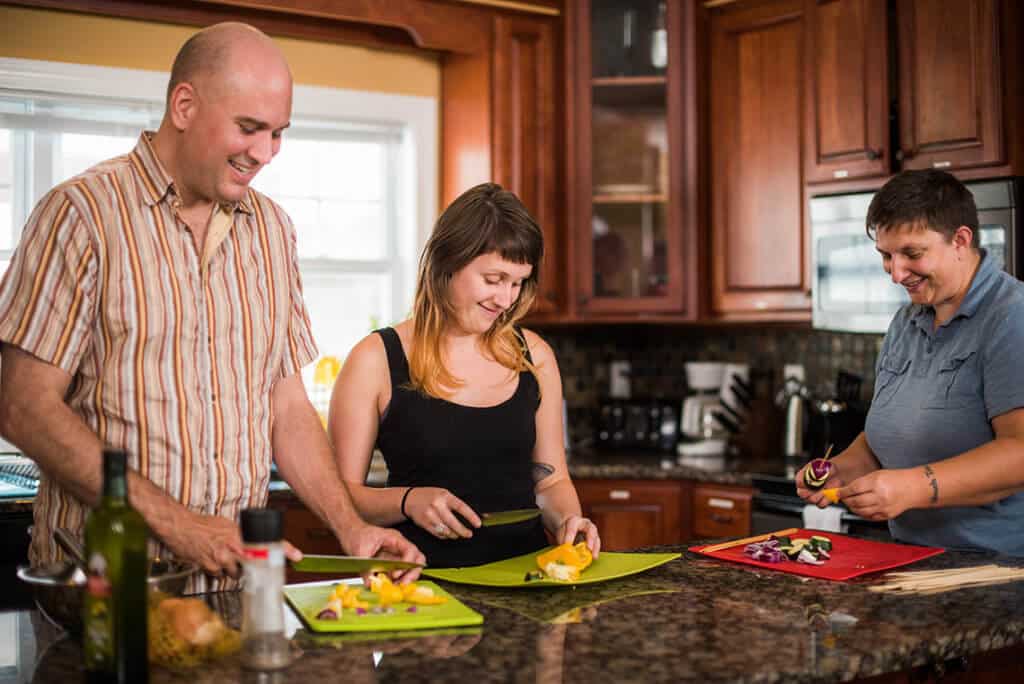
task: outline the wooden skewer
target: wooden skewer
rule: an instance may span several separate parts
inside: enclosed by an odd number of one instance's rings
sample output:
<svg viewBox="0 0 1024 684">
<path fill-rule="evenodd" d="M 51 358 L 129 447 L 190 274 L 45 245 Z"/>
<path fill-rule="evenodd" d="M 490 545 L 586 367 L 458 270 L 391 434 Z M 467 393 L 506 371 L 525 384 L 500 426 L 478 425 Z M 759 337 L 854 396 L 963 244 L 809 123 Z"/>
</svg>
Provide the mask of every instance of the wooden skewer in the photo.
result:
<svg viewBox="0 0 1024 684">
<path fill-rule="evenodd" d="M 902 594 L 917 594 L 926 595 L 968 587 L 985 586 L 1001 583 L 1024 580 L 1024 568 L 1019 568 L 991 565 L 985 565 L 966 568 L 928 571 L 889 573 L 887 582 L 869 587 L 869 591 Z"/>
<path fill-rule="evenodd" d="M 774 536 L 786 536 L 798 532 L 799 528 L 788 528 L 783 530 L 749 537 L 705 547 L 700 551 L 703 553 L 708 553 L 745 544 L 767 540 Z"/>
<path fill-rule="evenodd" d="M 827 461 L 829 459 L 834 446 L 834 443 L 829 445 L 826 451 L 825 455 L 823 459 Z"/>
</svg>

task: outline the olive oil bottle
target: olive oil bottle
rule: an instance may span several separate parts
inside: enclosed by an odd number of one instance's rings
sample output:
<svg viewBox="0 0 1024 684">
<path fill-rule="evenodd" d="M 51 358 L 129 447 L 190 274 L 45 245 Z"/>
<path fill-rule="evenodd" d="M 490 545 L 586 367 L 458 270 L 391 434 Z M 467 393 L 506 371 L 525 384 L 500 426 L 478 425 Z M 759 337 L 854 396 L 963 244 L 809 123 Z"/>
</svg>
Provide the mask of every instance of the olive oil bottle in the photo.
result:
<svg viewBox="0 0 1024 684">
<path fill-rule="evenodd" d="M 87 682 L 142 683 L 148 682 L 147 577 L 147 528 L 142 516 L 129 505 L 127 494 L 127 456 L 124 451 L 110 449 L 103 452 L 103 491 L 100 506 L 91 512 L 85 526 L 85 548 L 87 581 L 83 601 L 83 651 Z"/>
</svg>

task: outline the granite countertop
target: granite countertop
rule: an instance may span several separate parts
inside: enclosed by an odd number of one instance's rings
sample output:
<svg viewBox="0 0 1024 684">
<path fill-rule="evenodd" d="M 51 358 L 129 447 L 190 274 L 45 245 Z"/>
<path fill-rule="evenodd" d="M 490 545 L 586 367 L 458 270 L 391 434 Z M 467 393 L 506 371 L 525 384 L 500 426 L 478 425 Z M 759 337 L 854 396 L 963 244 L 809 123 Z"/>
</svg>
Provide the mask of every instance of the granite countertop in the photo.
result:
<svg viewBox="0 0 1024 684">
<path fill-rule="evenodd" d="M 151 682 L 327 681 L 342 677 L 349 682 L 547 682 L 646 681 L 819 682 L 845 681 L 905 670 L 1010 647 L 1024 650 L 1024 582 L 965 589 L 932 596 L 900 597 L 869 592 L 865 586 L 878 582 L 877 577 L 853 582 L 827 582 L 708 559 L 686 552 L 680 559 L 633 578 L 574 588 L 500 590 L 444 584 L 449 591 L 485 616 L 483 627 L 424 633 L 317 636 L 300 629 L 292 639 L 302 655 L 282 674 L 257 680 L 229 659 L 182 674 L 157 669 Z M 33 669 L 17 681 L 77 681 L 81 649 L 64 636 L 53 642 L 52 632 L 36 612 L 18 613 L 32 629 L 22 628 L 21 662 Z M 920 571 L 1004 561 L 1024 566 L 1024 561 L 978 553 L 948 552 L 913 565 Z M 238 594 L 219 594 L 207 598 L 235 626 L 240 614 Z M 684 550 L 680 547 L 662 547 L 657 550 Z"/>
<path fill-rule="evenodd" d="M 583 449 L 578 449 L 568 453 L 568 464 L 572 478 L 588 479 L 692 480 L 700 482 L 751 487 L 753 475 L 766 475 L 783 476 L 783 467 L 781 458 L 776 462 L 756 462 L 740 460 L 725 461 L 719 468 L 712 469 L 681 465 L 677 463 L 672 454 L 661 454 L 654 452 L 605 452 Z M 33 497 L 0 497 L 0 514 L 30 512 L 32 508 Z M 383 486 L 388 474 L 381 461 L 371 469 L 367 482 L 372 485 Z M 272 478 L 269 488 L 271 496 L 286 496 L 292 493 L 287 483 L 280 479 Z"/>
<path fill-rule="evenodd" d="M 777 461 L 755 461 L 740 459 L 727 459 L 714 468 L 680 465 L 672 453 L 644 452 L 605 452 L 593 450 L 574 450 L 567 455 L 570 474 L 573 478 L 614 479 L 690 480 L 709 483 L 744 486 L 751 486 L 754 475 L 768 475 L 782 478 L 785 474 L 785 466 L 781 456 Z"/>
</svg>

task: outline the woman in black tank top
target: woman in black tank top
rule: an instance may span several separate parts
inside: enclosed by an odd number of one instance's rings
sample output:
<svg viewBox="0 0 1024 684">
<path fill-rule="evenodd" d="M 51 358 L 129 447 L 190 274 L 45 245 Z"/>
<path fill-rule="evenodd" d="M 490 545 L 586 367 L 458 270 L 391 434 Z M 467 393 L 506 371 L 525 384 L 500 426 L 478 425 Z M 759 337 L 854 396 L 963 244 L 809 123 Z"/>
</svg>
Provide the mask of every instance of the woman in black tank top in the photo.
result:
<svg viewBox="0 0 1024 684">
<path fill-rule="evenodd" d="M 396 527 L 425 553 L 429 566 L 450 567 L 474 565 L 536 551 L 550 544 L 572 542 L 582 534 L 596 556 L 601 542 L 595 524 L 582 516 L 578 498 L 569 477 L 562 443 L 561 382 L 554 353 L 537 335 L 516 325 L 534 301 L 542 249 L 541 231 L 515 195 L 494 184 L 482 184 L 461 195 L 440 217 L 422 254 L 412 319 L 375 332 L 357 344 L 343 366 L 332 395 L 329 431 L 342 474 L 362 515 L 370 522 Z M 520 523 L 483 527 L 482 518 L 490 512 L 538 507 L 542 515 Z M 390 472 L 386 488 L 365 487 L 364 481 L 373 447 L 380 449 Z"/>
</svg>

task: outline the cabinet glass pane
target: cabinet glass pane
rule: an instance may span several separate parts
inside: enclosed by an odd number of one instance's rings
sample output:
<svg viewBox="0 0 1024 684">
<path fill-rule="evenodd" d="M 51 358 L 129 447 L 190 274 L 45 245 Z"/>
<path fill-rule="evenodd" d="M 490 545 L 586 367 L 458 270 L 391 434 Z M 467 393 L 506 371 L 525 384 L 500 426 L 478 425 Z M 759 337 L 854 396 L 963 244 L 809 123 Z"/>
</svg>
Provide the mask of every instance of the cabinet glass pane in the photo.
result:
<svg viewBox="0 0 1024 684">
<path fill-rule="evenodd" d="M 661 200 L 667 186 L 668 160 L 668 139 L 666 121 L 664 88 L 659 86 L 657 90 L 608 86 L 594 88 L 592 112 L 592 171 L 593 193 L 597 202 L 607 195 L 656 195 L 660 197 L 643 197 L 648 200 Z M 617 100 L 624 97 L 633 97 L 630 105 L 618 104 Z M 642 90 L 643 99 L 637 93 Z"/>
<path fill-rule="evenodd" d="M 594 0 L 591 5 L 592 70 L 593 77 L 637 76 L 664 75 L 668 53 L 666 23 L 666 6 L 664 0 Z"/>
<path fill-rule="evenodd" d="M 611 202 L 599 204 L 595 203 L 592 210 L 593 286 L 594 295 L 600 297 L 652 297 L 666 295 L 668 287 L 666 226 L 666 204 L 659 202 Z"/>
</svg>

